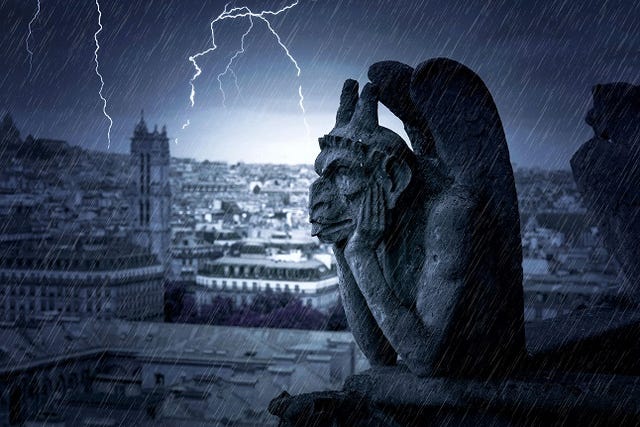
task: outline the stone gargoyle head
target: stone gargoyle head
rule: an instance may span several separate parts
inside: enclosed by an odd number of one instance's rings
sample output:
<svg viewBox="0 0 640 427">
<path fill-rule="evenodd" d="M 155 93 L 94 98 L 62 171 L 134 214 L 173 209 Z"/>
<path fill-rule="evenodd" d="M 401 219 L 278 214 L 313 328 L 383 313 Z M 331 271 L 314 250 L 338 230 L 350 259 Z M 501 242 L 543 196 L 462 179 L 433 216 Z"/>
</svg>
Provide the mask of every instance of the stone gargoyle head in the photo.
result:
<svg viewBox="0 0 640 427">
<path fill-rule="evenodd" d="M 354 231 L 358 215 L 370 186 L 379 184 L 384 195 L 385 210 L 391 211 L 395 208 L 413 178 L 416 160 L 412 151 L 398 134 L 378 124 L 378 90 L 374 84 L 368 83 L 358 97 L 358 83 L 354 80 L 347 80 L 344 84 L 334 130 L 319 139 L 321 151 L 315 161 L 315 169 L 320 177 L 311 185 L 310 198 L 310 221 L 312 225 L 312 235 L 317 236 L 323 243 L 339 244 L 345 242 Z"/>
</svg>

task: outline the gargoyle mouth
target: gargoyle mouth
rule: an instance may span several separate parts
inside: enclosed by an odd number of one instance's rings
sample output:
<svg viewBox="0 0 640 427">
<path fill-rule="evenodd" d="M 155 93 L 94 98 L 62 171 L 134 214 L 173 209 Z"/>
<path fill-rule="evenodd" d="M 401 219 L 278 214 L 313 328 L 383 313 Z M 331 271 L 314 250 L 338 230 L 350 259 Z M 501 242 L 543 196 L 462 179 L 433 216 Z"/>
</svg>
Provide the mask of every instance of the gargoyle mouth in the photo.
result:
<svg viewBox="0 0 640 427">
<path fill-rule="evenodd" d="M 351 226 L 352 220 L 350 219 L 343 219 L 345 220 L 333 221 L 315 220 L 311 220 L 312 230 L 311 232 L 312 236 L 317 236 L 322 233 L 323 234 L 333 233 L 349 226 Z"/>
</svg>

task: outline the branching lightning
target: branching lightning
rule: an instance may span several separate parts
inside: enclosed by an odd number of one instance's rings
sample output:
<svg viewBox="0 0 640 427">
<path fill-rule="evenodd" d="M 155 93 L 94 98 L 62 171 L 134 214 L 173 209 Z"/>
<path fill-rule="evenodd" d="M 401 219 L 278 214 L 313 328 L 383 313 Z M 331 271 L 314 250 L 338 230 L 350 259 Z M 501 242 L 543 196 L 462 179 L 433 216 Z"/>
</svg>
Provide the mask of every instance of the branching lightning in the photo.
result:
<svg viewBox="0 0 640 427">
<path fill-rule="evenodd" d="M 238 81 L 237 76 L 232 68 L 229 68 L 229 72 L 232 74 L 234 81 L 234 82 L 238 96 L 240 93 L 240 88 L 238 84 Z"/>
<path fill-rule="evenodd" d="M 99 0 L 95 0 L 96 5 L 98 14 L 98 30 L 94 33 L 95 49 L 94 53 L 95 65 L 95 74 L 99 77 L 100 83 L 100 88 L 98 92 L 99 96 L 103 103 L 102 110 L 104 115 L 109 121 L 109 125 L 107 134 L 108 142 L 108 148 L 110 148 L 111 140 L 111 129 L 113 125 L 113 120 L 107 112 L 107 101 L 102 92 L 104 87 L 104 81 L 102 76 L 99 70 L 99 65 L 98 52 L 100 48 L 98 37 L 99 34 L 103 29 L 101 22 L 102 14 L 100 8 Z"/>
<path fill-rule="evenodd" d="M 246 32 L 242 34 L 241 41 L 241 46 L 230 59 L 227 64 L 224 71 L 217 76 L 218 81 L 220 90 L 222 94 L 223 106 L 227 107 L 226 106 L 226 96 L 223 88 L 222 81 L 222 77 L 229 73 L 233 76 L 236 88 L 239 93 L 239 88 L 236 74 L 231 67 L 235 59 L 241 55 L 245 52 L 245 48 L 244 43 L 246 37 L 251 31 L 253 27 L 253 18 L 249 15 L 249 19 L 250 25 Z"/>
<path fill-rule="evenodd" d="M 26 45 L 26 49 L 28 53 L 29 57 L 29 72 L 27 77 L 30 76 L 32 69 L 33 52 L 30 48 L 29 41 L 32 35 L 32 26 L 35 21 L 38 17 L 40 12 L 40 0 L 37 0 L 37 8 L 32 18 L 28 24 L 28 33 L 25 41 Z"/>
<path fill-rule="evenodd" d="M 302 87 L 303 86 L 299 85 L 298 94 L 299 92 L 299 105 L 301 110 L 303 114 L 303 120 L 307 134 L 307 138 L 311 138 L 311 134 L 310 129 L 308 123 L 306 119 L 306 113 L 303 102 L 304 101 L 304 97 L 302 91 Z"/>
<path fill-rule="evenodd" d="M 210 26 L 212 43 L 210 47 L 189 57 L 188 60 L 193 64 L 195 71 L 189 82 L 191 90 L 189 99 L 192 108 L 195 104 L 195 81 L 203 73 L 196 60 L 201 57 L 217 49 L 215 41 L 215 24 L 226 19 L 235 19 L 248 17 L 250 22 L 250 26 L 242 36 L 240 49 L 231 57 L 222 73 L 218 74 L 217 78 L 219 83 L 219 87 L 223 98 L 223 105 L 225 105 L 226 97 L 222 83 L 222 77 L 228 73 L 232 74 L 238 92 L 240 91 L 235 73 L 232 67 L 234 60 L 245 52 L 245 37 L 250 33 L 254 26 L 254 18 L 264 22 L 267 28 L 276 39 L 277 43 L 281 47 L 285 54 L 296 70 L 296 77 L 300 78 L 301 70 L 298 63 L 271 24 L 265 16 L 275 16 L 287 11 L 298 5 L 299 0 L 296 0 L 278 10 L 264 10 L 258 13 L 254 12 L 246 6 L 236 7 L 228 9 L 228 3 L 221 14 L 211 21 Z M 299 97 L 299 105 L 303 115 L 304 122 L 308 135 L 310 135 L 309 128 L 305 117 L 304 98 L 301 85 L 299 85 L 298 93 Z"/>
</svg>

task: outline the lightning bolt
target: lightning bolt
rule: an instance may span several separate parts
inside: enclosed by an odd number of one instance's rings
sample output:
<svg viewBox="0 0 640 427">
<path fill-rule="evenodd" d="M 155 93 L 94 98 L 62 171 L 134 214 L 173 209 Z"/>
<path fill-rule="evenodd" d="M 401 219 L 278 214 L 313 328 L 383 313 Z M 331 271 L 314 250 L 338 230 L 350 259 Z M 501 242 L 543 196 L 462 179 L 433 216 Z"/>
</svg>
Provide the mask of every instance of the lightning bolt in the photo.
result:
<svg viewBox="0 0 640 427">
<path fill-rule="evenodd" d="M 101 16 L 102 16 L 100 8 L 99 0 L 95 0 L 96 5 L 98 14 L 98 24 L 99 28 L 94 34 L 95 46 L 94 57 L 96 66 L 95 67 L 95 72 L 99 79 L 101 84 L 98 92 L 99 96 L 102 101 L 102 110 L 104 115 L 109 121 L 109 125 L 107 134 L 108 142 L 108 148 L 110 148 L 111 140 L 111 129 L 113 125 L 113 121 L 110 115 L 106 112 L 107 105 L 107 101 L 102 92 L 104 87 L 104 81 L 102 76 L 99 70 L 99 65 L 98 52 L 100 48 L 98 37 L 99 34 L 103 29 L 101 22 Z"/>
<path fill-rule="evenodd" d="M 238 81 L 237 76 L 233 69 L 231 68 L 229 68 L 229 70 L 233 77 L 236 90 L 239 96 L 240 92 L 240 88 L 238 84 Z"/>
<path fill-rule="evenodd" d="M 282 49 L 289 60 L 295 68 L 297 79 L 301 74 L 301 70 L 298 63 L 271 24 L 265 16 L 276 16 L 298 5 L 299 0 L 296 0 L 278 10 L 263 10 L 258 13 L 254 12 L 246 6 L 236 7 L 228 9 L 228 2 L 222 13 L 210 22 L 212 46 L 207 49 L 191 56 L 187 59 L 193 64 L 195 71 L 189 82 L 191 90 L 189 99 L 192 108 L 195 104 L 195 81 L 203 73 L 196 60 L 201 57 L 217 49 L 215 41 L 215 24 L 227 19 L 235 19 L 248 17 L 250 21 L 250 25 L 247 31 L 242 35 L 240 48 L 232 57 L 227 64 L 224 71 L 217 76 L 220 88 L 223 98 L 223 105 L 225 104 L 226 96 L 221 82 L 222 77 L 228 73 L 232 73 L 237 89 L 239 90 L 235 73 L 231 67 L 234 60 L 245 52 L 244 39 L 251 31 L 254 25 L 253 18 L 263 21 L 270 33 L 275 37 L 278 44 Z M 304 106 L 304 97 L 302 93 L 302 86 L 299 85 L 298 93 L 299 97 L 299 105 L 302 112 L 305 126 L 307 131 L 309 137 L 310 133 L 306 118 L 306 114 Z"/>
<path fill-rule="evenodd" d="M 198 53 L 189 57 L 188 59 L 193 65 L 196 71 L 192 77 L 189 82 L 191 87 L 190 98 L 191 107 L 195 106 L 195 87 L 194 83 L 197 78 L 201 75 L 202 71 L 198 64 L 197 65 L 196 59 L 209 53 L 218 48 L 215 42 L 214 24 L 220 20 L 227 12 L 227 8 L 230 3 L 227 3 L 221 15 L 215 18 L 210 24 L 211 35 L 212 41 L 212 46 L 206 50 Z"/>
<path fill-rule="evenodd" d="M 245 52 L 244 42 L 246 37 L 251 31 L 253 27 L 253 20 L 251 16 L 249 16 L 249 20 L 250 24 L 246 32 L 242 34 L 241 41 L 241 46 L 230 59 L 227 64 L 224 71 L 222 73 L 218 74 L 217 79 L 219 83 L 219 87 L 222 94 L 223 104 L 226 108 L 226 96 L 222 84 L 222 77 L 226 75 L 227 73 L 231 73 L 234 79 L 235 85 L 238 92 L 240 91 L 238 84 L 237 77 L 235 73 L 231 67 L 235 59 L 241 55 Z"/>
<path fill-rule="evenodd" d="M 311 139 L 311 135 L 310 128 L 306 119 L 306 113 L 303 102 L 304 101 L 304 97 L 302 91 L 302 87 L 300 84 L 298 89 L 299 99 L 299 105 L 301 110 L 303 114 L 303 120 L 304 124 L 307 134 L 308 139 Z"/>
<path fill-rule="evenodd" d="M 39 15 L 40 11 L 40 0 L 37 0 L 37 8 L 32 18 L 28 24 L 28 33 L 25 41 L 26 47 L 29 57 L 29 72 L 27 77 L 31 76 L 30 75 L 32 70 L 32 66 L 33 52 L 30 48 L 29 41 L 32 35 L 32 25 L 35 21 Z"/>
</svg>

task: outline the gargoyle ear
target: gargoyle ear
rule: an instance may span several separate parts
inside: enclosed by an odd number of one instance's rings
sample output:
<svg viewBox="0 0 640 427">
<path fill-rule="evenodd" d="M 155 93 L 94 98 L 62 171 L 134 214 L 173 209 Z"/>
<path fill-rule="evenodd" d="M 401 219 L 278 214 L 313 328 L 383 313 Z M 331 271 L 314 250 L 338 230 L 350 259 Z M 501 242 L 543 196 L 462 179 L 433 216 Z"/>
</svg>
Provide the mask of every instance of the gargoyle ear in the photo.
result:
<svg viewBox="0 0 640 427">
<path fill-rule="evenodd" d="M 384 168 L 385 176 L 383 180 L 383 188 L 385 192 L 387 208 L 391 209 L 395 208 L 397 201 L 408 186 L 412 178 L 412 172 L 408 164 L 395 156 L 389 156 L 384 163 Z"/>
<path fill-rule="evenodd" d="M 358 94 L 359 86 L 357 81 L 352 79 L 347 79 L 344 83 L 341 94 L 339 107 L 337 112 L 336 119 L 335 128 L 343 127 L 349 124 L 351 120 L 359 98 Z"/>
<path fill-rule="evenodd" d="M 355 135 L 353 135 L 354 139 L 361 136 L 361 134 L 370 133 L 374 132 L 379 127 L 378 112 L 378 89 L 376 85 L 372 83 L 367 83 L 364 87 L 360 95 L 360 97 L 356 105 L 349 125 Z"/>
</svg>

